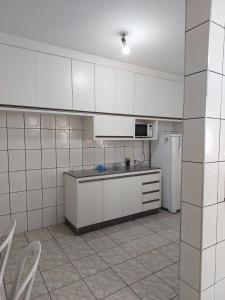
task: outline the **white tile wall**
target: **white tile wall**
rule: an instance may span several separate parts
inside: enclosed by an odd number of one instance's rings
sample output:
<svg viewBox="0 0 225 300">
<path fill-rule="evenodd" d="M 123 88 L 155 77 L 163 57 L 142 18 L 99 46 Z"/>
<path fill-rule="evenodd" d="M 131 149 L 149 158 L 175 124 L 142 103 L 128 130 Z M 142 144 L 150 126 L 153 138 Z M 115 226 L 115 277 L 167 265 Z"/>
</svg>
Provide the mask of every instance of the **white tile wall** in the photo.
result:
<svg viewBox="0 0 225 300">
<path fill-rule="evenodd" d="M 149 142 L 120 141 L 116 143 L 112 141 L 105 142 L 101 141 L 96 142 L 88 140 L 84 140 L 82 136 L 82 121 L 81 117 L 49 114 L 10 112 L 0 112 L 0 225 L 7 225 L 10 219 L 14 218 L 18 221 L 17 231 L 24 231 L 40 228 L 65 221 L 64 220 L 64 203 L 63 172 L 70 169 L 93 168 L 100 163 L 110 163 L 119 162 L 124 163 L 125 155 L 132 159 L 142 160 L 142 154 L 144 151 L 146 163 L 150 160 L 150 146 Z M 170 124 L 163 128 L 169 130 L 174 130 L 174 126 Z"/>
</svg>

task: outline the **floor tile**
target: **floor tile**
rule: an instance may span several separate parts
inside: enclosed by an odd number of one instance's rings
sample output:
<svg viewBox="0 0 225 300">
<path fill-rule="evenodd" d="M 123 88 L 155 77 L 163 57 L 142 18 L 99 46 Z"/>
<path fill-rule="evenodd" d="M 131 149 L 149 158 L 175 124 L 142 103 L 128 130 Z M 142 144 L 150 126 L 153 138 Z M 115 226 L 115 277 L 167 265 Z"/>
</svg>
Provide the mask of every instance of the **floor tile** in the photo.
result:
<svg viewBox="0 0 225 300">
<path fill-rule="evenodd" d="M 54 291 L 50 293 L 52 300 L 95 300 L 94 296 L 91 293 L 87 287 L 82 281 L 79 281 L 72 284 L 65 286 Z"/>
<path fill-rule="evenodd" d="M 164 218 L 160 219 L 160 222 L 168 226 L 169 227 L 174 227 L 180 224 L 180 215 L 173 215 L 175 216 L 171 216 Z"/>
<path fill-rule="evenodd" d="M 133 291 L 142 299 L 149 300 L 169 300 L 176 296 L 176 292 L 162 281 L 154 275 L 152 275 L 130 286 Z"/>
<path fill-rule="evenodd" d="M 121 246 L 125 252 L 126 252 L 134 257 L 137 256 L 141 255 L 149 251 L 149 250 L 148 246 L 145 245 L 147 244 L 140 239 L 139 239 L 123 244 Z"/>
<path fill-rule="evenodd" d="M 84 279 L 87 284 L 97 299 L 101 299 L 111 294 L 112 294 L 126 286 L 125 285 L 124 283 L 113 271 L 109 270 L 105 270 L 94 275 L 92 275 Z"/>
<path fill-rule="evenodd" d="M 151 235 L 152 234 L 154 233 L 152 231 L 148 229 L 143 226 L 139 225 L 138 225 L 136 226 L 135 226 L 127 230 L 127 232 L 128 232 L 133 235 L 137 238 L 139 238 Z"/>
<path fill-rule="evenodd" d="M 152 231 L 157 233 L 158 232 L 163 230 L 168 229 L 168 226 L 158 221 L 154 221 L 152 222 L 151 222 L 143 224 L 144 227 Z"/>
<path fill-rule="evenodd" d="M 80 235 L 81 238 L 85 241 L 89 241 L 97 238 L 101 238 L 101 237 L 105 236 L 103 232 L 104 231 L 97 230 L 95 231 L 94 231 Z"/>
<path fill-rule="evenodd" d="M 97 255 L 92 255 L 79 260 L 73 262 L 73 263 L 76 269 L 82 277 L 86 277 L 86 276 L 94 274 L 107 268 L 108 268 L 108 265 Z"/>
<path fill-rule="evenodd" d="M 157 251 L 171 260 L 175 262 L 178 262 L 179 260 L 180 253 L 180 249 L 179 245 L 175 244 L 177 243 L 172 243 L 170 244 L 169 244 L 157 249 Z"/>
<path fill-rule="evenodd" d="M 122 231 L 108 235 L 108 237 L 114 241 L 118 244 L 123 244 L 136 239 L 136 237 L 127 231 L 124 230 Z"/>
<path fill-rule="evenodd" d="M 111 295 L 104 299 L 107 300 L 138 300 L 139 298 L 135 295 L 131 289 L 127 287 L 128 288 L 122 289 L 122 290 Z"/>
<path fill-rule="evenodd" d="M 147 249 L 152 250 L 156 249 L 170 243 L 171 242 L 158 234 L 154 234 L 156 235 L 147 236 L 143 238 L 140 239 L 140 241 L 141 241 L 145 244 Z"/>
<path fill-rule="evenodd" d="M 66 264 L 69 263 L 69 260 L 60 248 L 54 248 L 52 249 L 47 251 L 43 251 L 41 255 L 39 263 L 39 267 L 41 271 L 47 271 L 52 269 Z"/>
<path fill-rule="evenodd" d="M 153 272 L 153 273 L 158 271 L 172 264 L 173 262 L 169 260 L 169 259 L 162 255 L 157 251 L 154 250 L 137 258 L 138 260 L 139 261 Z"/>
<path fill-rule="evenodd" d="M 145 267 L 142 263 L 138 262 L 136 259 L 132 259 L 120 264 L 113 267 L 113 268 L 122 279 L 129 285 L 136 282 L 145 277 L 151 274 L 151 271 Z"/>
<path fill-rule="evenodd" d="M 73 245 L 72 247 L 64 248 L 63 250 L 64 252 L 68 257 L 71 261 L 72 262 L 88 256 L 96 253 L 85 243 L 81 243 L 83 244 Z"/>
<path fill-rule="evenodd" d="M 139 224 L 137 219 L 136 219 L 134 220 L 133 220 L 126 222 L 120 224 L 120 225 L 123 229 L 124 230 L 128 230 L 137 226 L 139 225 L 141 224 Z"/>
<path fill-rule="evenodd" d="M 174 264 L 156 273 L 155 275 L 161 279 L 171 287 L 175 289 L 177 293 L 179 290 L 179 264 Z"/>
<path fill-rule="evenodd" d="M 167 229 L 159 232 L 159 236 L 160 235 L 168 240 L 173 241 L 179 240 L 180 236 L 178 232 L 170 228 L 171 229 Z"/>
<path fill-rule="evenodd" d="M 114 226 L 110 226 L 102 229 L 101 231 L 106 235 L 113 233 L 115 233 L 123 230 L 123 228 L 119 225 L 112 225 Z"/>
<path fill-rule="evenodd" d="M 35 300 L 51 300 L 50 295 L 48 294 L 44 294 L 46 295 L 43 295 L 39 297 L 35 298 Z"/>
<path fill-rule="evenodd" d="M 42 272 L 42 275 L 45 281 L 47 287 L 49 291 L 59 288 L 67 284 L 72 283 L 78 280 L 79 280 L 80 276 L 79 275 L 75 269 L 72 264 L 66 264 L 52 269 L 48 271 Z"/>
<path fill-rule="evenodd" d="M 26 234 L 18 234 L 14 236 L 12 241 L 11 248 L 12 249 L 23 248 L 27 247 L 28 243 L 26 238 L 25 235 Z"/>
<path fill-rule="evenodd" d="M 78 236 L 73 235 L 75 236 L 70 235 L 72 236 L 65 236 L 61 238 L 59 238 L 56 240 L 60 247 L 63 248 L 68 247 L 72 247 L 73 245 L 80 244 L 84 242 L 82 238 Z"/>
<path fill-rule="evenodd" d="M 26 232 L 25 234 L 29 242 L 36 240 L 43 241 L 45 241 L 53 238 L 49 231 L 46 229 L 42 229 L 44 230 L 35 230 Z"/>
<path fill-rule="evenodd" d="M 116 246 L 117 244 L 109 238 L 105 236 L 103 237 L 102 237 L 95 239 L 89 241 L 88 244 L 89 246 L 97 252 L 99 252 L 112 247 Z"/>
<path fill-rule="evenodd" d="M 133 257 L 134 256 L 130 254 L 125 251 L 119 246 L 102 251 L 104 252 L 99 252 L 98 255 L 102 257 L 102 258 L 109 266 L 113 266 L 121 263 Z"/>
<path fill-rule="evenodd" d="M 58 239 L 62 238 L 66 236 L 74 236 L 74 233 L 67 225 L 63 224 L 59 224 L 57 225 L 56 225 L 48 227 L 49 232 L 54 236 L 54 238 Z"/>
</svg>

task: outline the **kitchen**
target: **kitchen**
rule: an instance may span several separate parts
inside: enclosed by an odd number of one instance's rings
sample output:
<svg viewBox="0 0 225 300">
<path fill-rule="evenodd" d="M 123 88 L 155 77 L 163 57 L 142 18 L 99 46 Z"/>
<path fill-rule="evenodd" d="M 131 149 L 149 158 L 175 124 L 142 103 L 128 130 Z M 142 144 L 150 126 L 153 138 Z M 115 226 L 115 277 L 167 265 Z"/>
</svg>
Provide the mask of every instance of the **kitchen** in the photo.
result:
<svg viewBox="0 0 225 300">
<path fill-rule="evenodd" d="M 0 268 L 0 288 L 3 299 L 16 299 L 21 292 L 21 298 L 42 300 L 73 299 L 173 299 L 190 300 L 200 299 L 221 300 L 225 294 L 225 282 L 223 250 L 225 237 L 224 224 L 225 215 L 224 202 L 224 146 L 223 139 L 224 98 L 223 61 L 225 28 L 225 8 L 222 0 L 212 0 L 211 6 L 201 1 L 123 1 L 53 1 L 39 2 L 22 0 L 9 2 L 2 0 L 0 4 L 0 230 L 3 234 L 0 250 L 3 254 L 3 262 Z M 16 283 L 22 281 L 13 274 L 21 269 L 22 254 L 26 261 L 21 280 L 26 279 L 27 288 Z M 8 235 L 3 231 L 7 227 Z"/>
</svg>

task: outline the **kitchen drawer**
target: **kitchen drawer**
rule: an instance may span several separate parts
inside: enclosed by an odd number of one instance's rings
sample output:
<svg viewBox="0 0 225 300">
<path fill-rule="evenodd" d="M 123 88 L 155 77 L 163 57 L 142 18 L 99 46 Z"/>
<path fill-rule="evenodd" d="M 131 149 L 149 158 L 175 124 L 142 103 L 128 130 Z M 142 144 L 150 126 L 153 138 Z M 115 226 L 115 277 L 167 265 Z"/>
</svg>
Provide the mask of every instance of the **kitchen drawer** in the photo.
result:
<svg viewBox="0 0 225 300">
<path fill-rule="evenodd" d="M 145 203 L 146 202 L 160 199 L 160 192 L 158 191 L 159 192 L 155 192 L 144 194 L 142 196 L 142 203 Z"/>
<path fill-rule="evenodd" d="M 159 199 L 158 201 L 155 201 L 144 204 L 142 204 L 142 211 L 146 211 L 156 209 L 161 207 L 161 203 Z"/>
<path fill-rule="evenodd" d="M 150 183 L 148 184 L 142 185 L 142 190 L 143 192 L 147 192 L 156 190 L 160 190 L 160 182 L 154 182 L 156 183 L 152 182 L 154 183 Z"/>
<path fill-rule="evenodd" d="M 158 173 L 154 173 L 146 175 L 145 175 L 141 178 L 143 178 L 143 183 L 155 181 L 159 181 L 160 179 L 160 172 L 156 172 Z"/>
</svg>

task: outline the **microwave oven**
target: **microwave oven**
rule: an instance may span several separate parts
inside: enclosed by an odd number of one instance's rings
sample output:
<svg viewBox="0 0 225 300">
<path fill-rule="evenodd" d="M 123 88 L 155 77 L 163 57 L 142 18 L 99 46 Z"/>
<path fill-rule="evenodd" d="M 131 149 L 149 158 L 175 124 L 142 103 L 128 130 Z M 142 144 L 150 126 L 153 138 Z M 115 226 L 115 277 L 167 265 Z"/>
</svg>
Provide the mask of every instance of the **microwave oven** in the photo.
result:
<svg viewBox="0 0 225 300">
<path fill-rule="evenodd" d="M 152 138 L 153 136 L 153 128 L 152 124 L 142 124 L 138 123 L 136 124 L 135 125 L 135 137 L 142 138 Z"/>
</svg>

